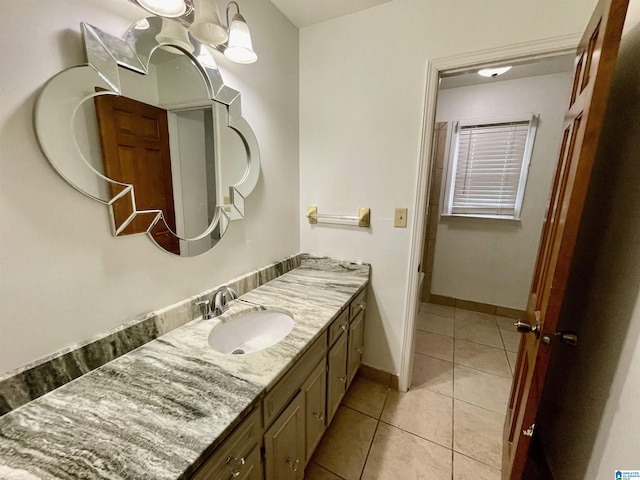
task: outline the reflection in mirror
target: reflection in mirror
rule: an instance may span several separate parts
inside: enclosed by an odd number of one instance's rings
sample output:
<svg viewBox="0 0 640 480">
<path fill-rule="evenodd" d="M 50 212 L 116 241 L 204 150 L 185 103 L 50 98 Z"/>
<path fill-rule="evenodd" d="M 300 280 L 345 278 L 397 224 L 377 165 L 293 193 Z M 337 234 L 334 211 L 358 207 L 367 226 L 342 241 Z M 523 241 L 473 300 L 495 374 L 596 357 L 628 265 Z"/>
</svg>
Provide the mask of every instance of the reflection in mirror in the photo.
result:
<svg viewBox="0 0 640 480">
<path fill-rule="evenodd" d="M 228 220 L 242 218 L 244 211 L 244 198 L 254 189 L 259 173 L 259 156 L 253 132 L 240 115 L 239 94 L 222 84 L 215 62 L 205 47 L 189 37 L 187 30 L 176 22 L 168 19 L 150 18 L 137 23 L 128 31 L 127 42 L 108 36 L 94 27 L 84 26 L 88 60 L 93 68 L 78 66 L 60 73 L 46 85 L 36 105 L 36 127 L 43 150 L 60 174 L 83 193 L 110 205 L 115 235 L 147 233 L 166 251 L 185 256 L 198 255 L 212 248 L 224 233 Z M 58 116 L 71 118 L 73 134 L 71 143 L 58 135 L 64 132 L 52 122 L 57 107 Z M 113 55 L 121 66 L 113 73 L 100 50 L 100 45 L 109 45 L 108 55 Z M 131 51 L 135 52 L 140 63 L 133 62 Z M 103 72 L 96 72 L 96 64 L 103 65 Z M 100 40 L 98 46 L 90 39 L 94 37 Z M 139 64 L 145 67 L 146 74 L 140 71 Z"/>
</svg>

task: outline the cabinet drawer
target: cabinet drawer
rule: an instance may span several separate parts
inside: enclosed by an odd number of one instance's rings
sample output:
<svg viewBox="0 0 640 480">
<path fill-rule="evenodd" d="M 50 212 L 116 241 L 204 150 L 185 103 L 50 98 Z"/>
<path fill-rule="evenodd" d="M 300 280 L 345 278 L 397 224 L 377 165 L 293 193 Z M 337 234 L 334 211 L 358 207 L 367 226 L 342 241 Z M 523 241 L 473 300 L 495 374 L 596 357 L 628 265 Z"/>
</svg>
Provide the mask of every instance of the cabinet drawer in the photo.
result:
<svg viewBox="0 0 640 480">
<path fill-rule="evenodd" d="M 321 359 L 326 354 L 327 340 L 326 331 L 296 363 L 292 369 L 278 382 L 272 390 L 267 393 L 263 401 L 264 413 L 264 425 L 266 429 L 272 422 L 286 406 L 294 395 L 299 391 L 301 386 Z"/>
<path fill-rule="evenodd" d="M 195 473 L 190 479 L 195 480 L 217 480 L 233 476 L 243 478 L 255 478 L 246 476 L 260 466 L 258 454 L 258 465 L 253 465 L 251 460 L 255 456 L 249 454 L 256 448 L 261 436 L 260 409 L 256 407 L 215 451 Z"/>
<path fill-rule="evenodd" d="M 348 331 L 349 319 L 349 308 L 346 308 L 332 323 L 329 328 L 329 347 L 333 345 L 340 335 L 342 333 Z"/>
<path fill-rule="evenodd" d="M 357 315 L 357 314 L 366 309 L 366 291 L 367 287 L 365 287 L 356 297 L 351 303 L 349 309 L 350 309 L 349 320 L 353 320 Z"/>
</svg>

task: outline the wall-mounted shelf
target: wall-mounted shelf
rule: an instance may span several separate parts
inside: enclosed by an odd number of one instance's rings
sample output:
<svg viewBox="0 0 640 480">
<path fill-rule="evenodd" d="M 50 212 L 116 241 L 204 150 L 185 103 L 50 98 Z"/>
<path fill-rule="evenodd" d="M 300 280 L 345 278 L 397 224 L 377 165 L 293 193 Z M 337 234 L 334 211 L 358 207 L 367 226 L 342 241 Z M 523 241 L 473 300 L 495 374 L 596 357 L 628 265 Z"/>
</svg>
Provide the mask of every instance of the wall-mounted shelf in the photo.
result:
<svg viewBox="0 0 640 480">
<path fill-rule="evenodd" d="M 358 216 L 353 216 L 333 214 L 319 214 L 317 211 L 317 206 L 308 206 L 307 213 L 307 218 L 310 224 L 317 224 L 318 222 L 345 225 L 351 225 L 361 227 L 370 227 L 370 208 L 358 208 Z"/>
</svg>

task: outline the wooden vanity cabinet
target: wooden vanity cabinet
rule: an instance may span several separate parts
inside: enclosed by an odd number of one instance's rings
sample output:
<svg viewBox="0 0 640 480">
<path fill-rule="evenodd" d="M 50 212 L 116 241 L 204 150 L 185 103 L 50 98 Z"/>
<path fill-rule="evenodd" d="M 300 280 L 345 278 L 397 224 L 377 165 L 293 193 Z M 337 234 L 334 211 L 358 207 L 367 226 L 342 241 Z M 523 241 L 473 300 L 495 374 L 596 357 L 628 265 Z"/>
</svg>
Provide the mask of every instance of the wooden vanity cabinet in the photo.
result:
<svg viewBox="0 0 640 480">
<path fill-rule="evenodd" d="M 348 340 L 347 357 L 347 383 L 346 388 L 348 389 L 352 382 L 362 362 L 364 334 L 364 310 L 361 310 L 352 320 L 349 326 Z"/>
<path fill-rule="evenodd" d="M 300 392 L 282 413 L 264 435 L 264 442 L 266 477 L 270 480 L 302 480 L 306 463 L 305 438 L 305 402 L 304 393 Z"/>
<path fill-rule="evenodd" d="M 327 358 L 328 369 L 327 380 L 327 425 L 331 422 L 346 391 L 347 375 L 346 367 L 347 363 L 347 333 L 343 333 L 339 337 L 335 344 L 330 349 Z"/>
<path fill-rule="evenodd" d="M 190 478 L 194 480 L 217 480 L 233 478 L 240 480 L 262 480 L 263 476 L 262 465 L 260 455 L 261 430 L 260 408 L 255 408 L 200 467 Z"/>
<path fill-rule="evenodd" d="M 337 410 L 362 361 L 364 317 L 366 289 L 362 289 L 356 297 L 338 316 L 327 329 L 264 397 L 262 401 L 262 409 L 257 408 L 245 419 L 191 478 L 195 480 L 262 480 L 264 466 L 264 480 L 303 480 L 305 468 Z"/>
<path fill-rule="evenodd" d="M 304 396 L 305 400 L 306 431 L 305 436 L 305 465 L 309 461 L 312 455 L 320 441 L 326 429 L 326 419 L 327 375 L 326 362 L 324 358 L 322 359 L 302 387 L 301 392 Z"/>
</svg>

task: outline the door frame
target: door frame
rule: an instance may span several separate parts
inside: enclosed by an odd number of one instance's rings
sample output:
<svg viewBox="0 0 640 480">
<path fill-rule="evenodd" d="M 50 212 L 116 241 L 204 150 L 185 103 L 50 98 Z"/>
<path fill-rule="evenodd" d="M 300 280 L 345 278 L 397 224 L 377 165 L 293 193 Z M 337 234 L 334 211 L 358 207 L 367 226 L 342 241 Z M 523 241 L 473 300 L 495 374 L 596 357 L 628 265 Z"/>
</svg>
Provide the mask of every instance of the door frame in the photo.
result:
<svg viewBox="0 0 640 480">
<path fill-rule="evenodd" d="M 419 306 L 420 273 L 417 268 L 421 260 L 424 246 L 426 202 L 429 194 L 429 176 L 431 161 L 432 144 L 440 73 L 455 73 L 492 63 L 529 60 L 574 53 L 582 36 L 581 32 L 574 34 L 555 37 L 502 47 L 428 60 L 426 64 L 426 80 L 424 100 L 424 111 L 422 121 L 422 133 L 414 209 L 415 213 L 409 248 L 409 276 L 405 299 L 404 326 L 400 370 L 398 388 L 405 393 L 411 386 L 416 323 L 416 318 Z"/>
</svg>

